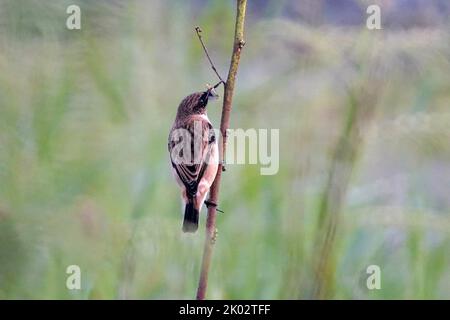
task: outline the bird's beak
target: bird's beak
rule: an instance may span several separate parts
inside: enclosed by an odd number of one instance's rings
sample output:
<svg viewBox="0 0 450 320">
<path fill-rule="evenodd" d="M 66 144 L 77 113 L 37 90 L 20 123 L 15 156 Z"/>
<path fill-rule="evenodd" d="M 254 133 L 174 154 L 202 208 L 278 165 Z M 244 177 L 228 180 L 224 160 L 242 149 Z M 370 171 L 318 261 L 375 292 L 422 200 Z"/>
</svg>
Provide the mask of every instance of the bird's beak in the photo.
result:
<svg viewBox="0 0 450 320">
<path fill-rule="evenodd" d="M 212 88 L 209 90 L 209 94 L 208 98 L 212 100 L 217 100 L 219 97 L 219 93 L 218 95 L 214 88 Z"/>
<path fill-rule="evenodd" d="M 207 96 L 208 100 L 217 100 L 219 98 L 219 94 L 217 93 L 215 89 L 218 85 L 214 86 L 214 87 L 208 84 L 206 84 L 208 94 Z"/>
</svg>

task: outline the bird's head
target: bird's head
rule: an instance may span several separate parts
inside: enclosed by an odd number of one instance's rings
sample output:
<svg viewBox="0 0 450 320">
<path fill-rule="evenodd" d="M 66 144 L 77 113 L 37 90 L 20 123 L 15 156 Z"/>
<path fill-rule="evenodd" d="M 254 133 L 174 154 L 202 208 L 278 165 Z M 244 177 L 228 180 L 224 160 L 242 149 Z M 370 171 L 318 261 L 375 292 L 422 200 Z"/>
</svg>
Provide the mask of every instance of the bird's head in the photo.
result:
<svg viewBox="0 0 450 320">
<path fill-rule="evenodd" d="M 217 100 L 219 97 L 214 87 L 207 85 L 207 91 L 194 93 L 186 97 L 180 104 L 178 111 L 178 116 L 188 116 L 194 114 L 205 114 L 207 105 L 210 100 Z"/>
</svg>

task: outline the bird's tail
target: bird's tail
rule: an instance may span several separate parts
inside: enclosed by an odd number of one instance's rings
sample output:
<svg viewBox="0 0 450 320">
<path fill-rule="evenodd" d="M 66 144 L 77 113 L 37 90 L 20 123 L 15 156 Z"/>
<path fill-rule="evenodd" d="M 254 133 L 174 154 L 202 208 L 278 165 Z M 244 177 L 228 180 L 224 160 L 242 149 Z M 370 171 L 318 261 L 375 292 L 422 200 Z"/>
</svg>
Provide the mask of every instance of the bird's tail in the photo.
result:
<svg viewBox="0 0 450 320">
<path fill-rule="evenodd" d="M 185 206 L 185 209 L 184 218 L 182 230 L 184 232 L 195 233 L 198 228 L 199 211 L 194 207 L 194 203 L 193 199 L 189 199 Z"/>
</svg>

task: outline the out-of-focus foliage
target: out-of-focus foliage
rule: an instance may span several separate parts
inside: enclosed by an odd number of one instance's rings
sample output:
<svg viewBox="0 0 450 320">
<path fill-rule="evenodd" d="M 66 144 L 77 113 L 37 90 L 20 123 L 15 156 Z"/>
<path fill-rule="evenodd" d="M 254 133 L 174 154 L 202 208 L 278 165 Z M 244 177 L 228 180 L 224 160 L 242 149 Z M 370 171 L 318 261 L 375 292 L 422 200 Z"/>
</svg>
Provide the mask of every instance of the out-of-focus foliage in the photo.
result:
<svg viewBox="0 0 450 320">
<path fill-rule="evenodd" d="M 318 282 L 326 282 L 326 297 L 359 299 L 450 298 L 450 197 L 450 41 L 447 1 L 376 1 L 382 5 L 383 30 L 370 31 L 365 28 L 366 1 L 259 1 L 249 1 L 245 51 L 241 61 L 231 123 L 233 128 L 280 128 L 280 170 L 276 176 L 261 176 L 257 165 L 229 165 L 223 178 L 220 207 L 226 212 L 218 217 L 219 232 L 208 289 L 210 298 L 252 299 L 312 298 Z M 155 298 L 193 298 L 195 293 L 204 238 L 201 230 L 195 235 L 182 234 L 179 192 L 171 176 L 167 150 L 167 135 L 180 99 L 215 80 L 192 29 L 201 24 L 212 56 L 225 76 L 232 45 L 234 12 L 233 1 L 100 1 L 0 0 L 0 298 L 62 298 L 66 299 Z M 67 4 L 78 3 L 82 10 L 82 30 L 70 31 L 65 28 Z M 82 290 L 72 291 L 66 289 L 66 267 L 73 264 L 82 267 Z M 379 264 L 382 272 L 382 289 L 370 291 L 366 286 L 366 267 Z M 327 233 L 327 223 L 336 229 L 326 258 L 319 248 Z M 208 113 L 215 124 L 219 124 L 220 103 L 210 104 Z M 326 260 L 328 273 L 315 272 L 318 261 Z"/>
</svg>

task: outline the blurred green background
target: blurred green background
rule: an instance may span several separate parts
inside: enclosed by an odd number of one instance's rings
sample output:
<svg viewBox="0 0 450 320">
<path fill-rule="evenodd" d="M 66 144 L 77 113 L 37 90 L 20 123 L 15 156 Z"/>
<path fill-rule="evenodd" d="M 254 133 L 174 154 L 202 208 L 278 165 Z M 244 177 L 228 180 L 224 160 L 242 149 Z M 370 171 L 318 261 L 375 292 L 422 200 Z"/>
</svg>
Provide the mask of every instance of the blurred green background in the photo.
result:
<svg viewBox="0 0 450 320">
<path fill-rule="evenodd" d="M 260 176 L 258 165 L 229 165 L 222 182 L 220 207 L 226 212 L 218 215 L 218 234 L 209 281 L 208 297 L 216 299 L 300 299 L 321 298 L 344 299 L 450 299 L 450 30 L 448 1 L 249 0 L 245 47 L 240 66 L 230 127 L 280 129 L 280 171 L 275 176 Z M 204 29 L 204 38 L 221 74 L 225 77 L 231 53 L 234 24 L 234 1 L 96 1 L 0 0 L 0 299 L 189 299 L 195 297 L 204 239 L 204 211 L 199 231 L 193 235 L 183 234 L 180 195 L 170 173 L 166 138 L 181 98 L 216 81 L 192 29 L 198 24 Z M 383 30 L 369 31 L 365 26 L 367 4 L 381 5 Z M 66 267 L 73 264 L 81 266 L 82 290 L 66 289 Z M 66 30 L 67 5 L 80 5 L 82 30 Z M 381 269 L 381 290 L 367 290 L 367 266 L 378 265 Z M 210 104 L 209 115 L 215 125 L 219 124 L 221 103 Z"/>
</svg>

